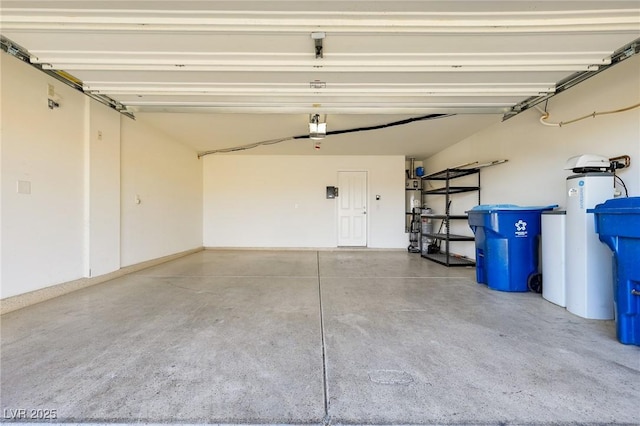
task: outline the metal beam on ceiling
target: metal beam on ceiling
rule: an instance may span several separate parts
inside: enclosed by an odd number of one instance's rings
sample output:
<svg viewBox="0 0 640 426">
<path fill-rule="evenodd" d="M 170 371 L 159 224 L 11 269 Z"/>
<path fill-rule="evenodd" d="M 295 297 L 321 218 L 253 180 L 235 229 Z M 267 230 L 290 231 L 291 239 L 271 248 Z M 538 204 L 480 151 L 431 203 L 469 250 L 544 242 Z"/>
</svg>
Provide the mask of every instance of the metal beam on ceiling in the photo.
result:
<svg viewBox="0 0 640 426">
<path fill-rule="evenodd" d="M 640 53 L 640 37 L 632 42 L 616 51 L 611 57 L 609 63 L 598 66 L 597 69 L 593 70 L 576 73 L 560 81 L 556 85 L 556 90 L 552 93 L 537 96 L 533 96 L 513 106 L 503 117 L 503 121 L 513 117 L 533 107 L 582 82 L 606 70 L 639 53 Z"/>
<path fill-rule="evenodd" d="M 0 46 L 1 50 L 34 67 L 61 82 L 75 89 L 89 97 L 113 109 L 130 118 L 135 119 L 132 113 L 126 109 L 126 107 L 119 102 L 103 94 L 93 93 L 85 91 L 82 82 L 66 72 L 59 70 L 51 70 L 43 68 L 40 64 L 35 63 L 31 61 L 31 57 L 28 51 L 21 46 L 5 37 L 0 35 Z"/>
</svg>

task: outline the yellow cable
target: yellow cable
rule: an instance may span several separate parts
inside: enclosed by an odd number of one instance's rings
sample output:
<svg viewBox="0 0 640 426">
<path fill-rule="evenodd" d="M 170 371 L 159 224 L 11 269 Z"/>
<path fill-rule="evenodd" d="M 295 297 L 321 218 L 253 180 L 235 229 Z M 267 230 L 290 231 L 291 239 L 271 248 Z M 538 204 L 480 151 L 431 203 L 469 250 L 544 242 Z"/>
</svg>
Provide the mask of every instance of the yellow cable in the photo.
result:
<svg viewBox="0 0 640 426">
<path fill-rule="evenodd" d="M 590 114 L 574 119 L 567 121 L 556 123 L 550 123 L 545 120 L 550 117 L 548 112 L 543 112 L 543 116 L 540 118 L 540 122 L 545 125 L 550 126 L 561 127 L 565 125 L 571 124 L 588 118 L 595 118 L 596 116 L 610 114 L 625 112 L 636 108 L 640 107 L 640 103 L 627 107 L 609 111 L 598 112 L 594 112 Z"/>
</svg>

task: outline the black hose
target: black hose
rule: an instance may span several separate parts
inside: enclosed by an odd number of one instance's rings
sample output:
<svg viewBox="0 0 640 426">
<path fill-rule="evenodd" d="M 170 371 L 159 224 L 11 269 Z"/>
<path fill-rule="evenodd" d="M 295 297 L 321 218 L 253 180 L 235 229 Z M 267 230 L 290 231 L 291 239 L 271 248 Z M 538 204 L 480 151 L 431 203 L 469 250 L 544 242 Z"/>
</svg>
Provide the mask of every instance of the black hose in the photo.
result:
<svg viewBox="0 0 640 426">
<path fill-rule="evenodd" d="M 423 116 L 411 118 L 389 123 L 379 125 L 375 125 L 350 129 L 338 130 L 330 131 L 326 133 L 327 136 L 334 135 L 358 132 L 382 129 L 412 123 L 412 122 L 428 120 L 453 116 L 455 114 L 432 114 Z M 307 133 L 306 135 L 301 135 L 295 136 L 291 139 L 307 139 L 310 137 Z"/>
</svg>

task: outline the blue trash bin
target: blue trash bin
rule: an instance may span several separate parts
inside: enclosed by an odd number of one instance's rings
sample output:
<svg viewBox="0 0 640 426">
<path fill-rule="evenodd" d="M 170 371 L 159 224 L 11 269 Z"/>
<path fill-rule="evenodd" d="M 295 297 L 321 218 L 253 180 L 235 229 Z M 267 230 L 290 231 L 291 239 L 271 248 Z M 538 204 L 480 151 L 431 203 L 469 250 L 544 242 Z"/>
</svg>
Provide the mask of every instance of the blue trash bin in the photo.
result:
<svg viewBox="0 0 640 426">
<path fill-rule="evenodd" d="M 613 273 L 614 277 L 614 293 L 616 332 L 618 340 L 624 344 L 640 345 L 640 197 L 631 197 L 607 200 L 603 203 L 596 205 L 594 209 L 588 209 L 587 213 L 594 213 L 596 231 L 599 235 L 599 239 L 603 242 L 613 251 L 614 261 Z"/>
<path fill-rule="evenodd" d="M 478 283 L 487 284 L 489 288 L 500 291 L 517 292 L 527 292 L 529 278 L 538 273 L 538 255 L 539 239 L 541 232 L 541 212 L 554 209 L 557 205 L 545 206 L 525 207 L 509 204 L 497 204 L 495 205 L 480 205 L 467 212 L 469 224 L 475 235 L 476 251 L 476 278 Z"/>
</svg>

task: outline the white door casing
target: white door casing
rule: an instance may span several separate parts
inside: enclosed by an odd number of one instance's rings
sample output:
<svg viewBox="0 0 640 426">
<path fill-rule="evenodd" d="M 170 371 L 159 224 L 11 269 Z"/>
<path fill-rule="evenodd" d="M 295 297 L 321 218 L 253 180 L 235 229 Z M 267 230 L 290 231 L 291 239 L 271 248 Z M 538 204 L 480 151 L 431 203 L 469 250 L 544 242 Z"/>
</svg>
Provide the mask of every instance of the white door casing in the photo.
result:
<svg viewBox="0 0 640 426">
<path fill-rule="evenodd" d="M 338 202 L 338 246 L 359 247 L 367 247 L 367 171 L 340 171 L 338 174 L 338 182 L 339 194 L 337 198 Z"/>
</svg>

